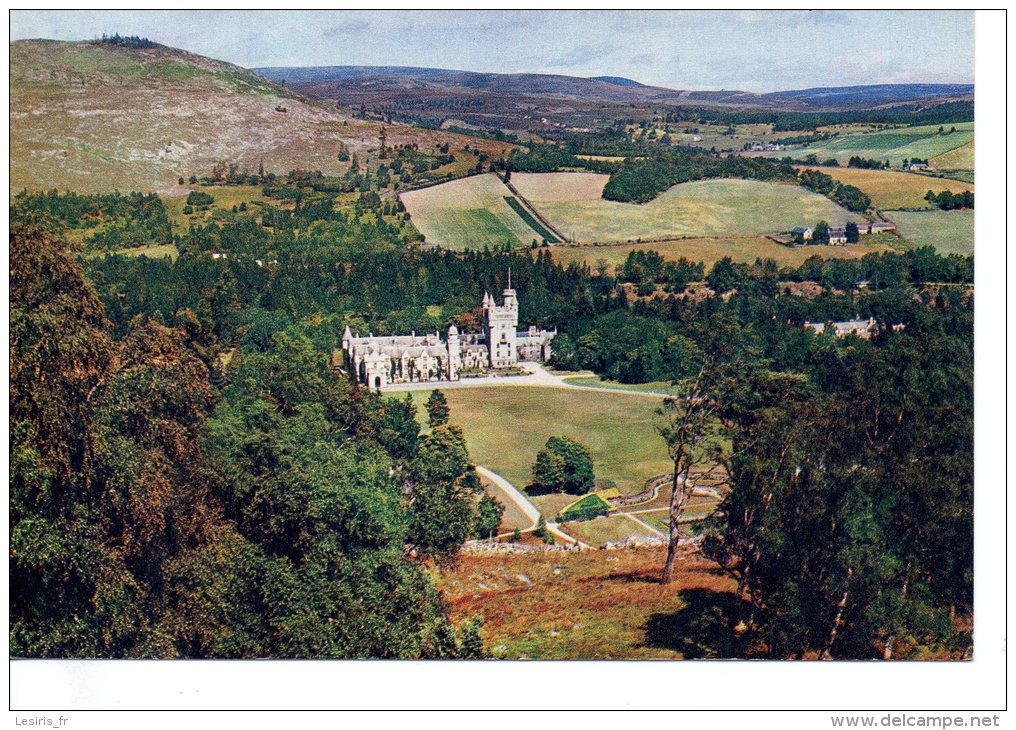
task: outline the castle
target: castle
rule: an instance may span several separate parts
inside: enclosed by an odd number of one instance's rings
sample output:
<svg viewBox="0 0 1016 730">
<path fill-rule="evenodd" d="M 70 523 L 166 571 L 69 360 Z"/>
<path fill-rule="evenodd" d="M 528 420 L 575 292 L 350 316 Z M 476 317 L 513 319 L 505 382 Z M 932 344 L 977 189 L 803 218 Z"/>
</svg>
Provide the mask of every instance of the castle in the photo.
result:
<svg viewBox="0 0 1016 730">
<path fill-rule="evenodd" d="M 531 326 L 527 330 L 518 331 L 518 301 L 509 272 L 503 305 L 498 306 L 493 296 L 485 292 L 483 299 L 483 333 L 459 333 L 454 324 L 448 328 L 446 341 L 438 333 L 383 336 L 369 335 L 365 337 L 355 336 L 347 325 L 342 338 L 342 347 L 350 377 L 370 388 L 378 390 L 395 383 L 435 381 L 458 381 L 463 370 L 473 372 L 512 367 L 521 361 L 545 362 L 551 355 L 551 342 L 557 331 L 541 330 Z"/>
</svg>

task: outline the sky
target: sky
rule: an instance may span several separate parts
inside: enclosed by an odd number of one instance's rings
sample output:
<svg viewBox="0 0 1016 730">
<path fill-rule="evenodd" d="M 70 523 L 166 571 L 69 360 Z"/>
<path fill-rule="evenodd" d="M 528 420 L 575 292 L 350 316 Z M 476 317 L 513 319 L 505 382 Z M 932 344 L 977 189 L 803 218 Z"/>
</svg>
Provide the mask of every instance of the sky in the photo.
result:
<svg viewBox="0 0 1016 730">
<path fill-rule="evenodd" d="M 826 86 L 889 83 L 972 83 L 974 79 L 974 13 L 970 11 L 295 11 L 66 11 L 12 10 L 11 40 L 26 38 L 85 40 L 106 34 L 140 35 L 158 42 L 247 67 L 351 65 L 406 65 L 501 73 L 532 72 L 585 76 L 624 76 L 643 83 L 681 89 L 734 89 L 759 92 Z"/>
</svg>

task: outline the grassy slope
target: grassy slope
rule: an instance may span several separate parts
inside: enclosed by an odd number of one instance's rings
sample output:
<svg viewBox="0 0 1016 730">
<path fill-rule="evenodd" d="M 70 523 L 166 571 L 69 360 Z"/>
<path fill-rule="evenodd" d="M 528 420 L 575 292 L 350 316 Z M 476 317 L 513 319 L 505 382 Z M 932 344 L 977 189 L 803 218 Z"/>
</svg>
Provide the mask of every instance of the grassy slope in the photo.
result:
<svg viewBox="0 0 1016 730">
<path fill-rule="evenodd" d="M 932 178 L 915 174 L 886 170 L 872 170 L 849 168 L 822 167 L 809 169 L 816 169 L 831 176 L 840 182 L 858 187 L 870 197 L 874 206 L 883 209 L 895 209 L 906 208 L 929 209 L 934 207 L 923 198 L 929 189 L 937 193 L 946 190 L 955 193 L 974 190 L 974 185 L 956 180 Z"/>
<path fill-rule="evenodd" d="M 714 647 L 710 638 L 715 604 L 728 600 L 734 583 L 711 563 L 692 553 L 682 554 L 677 562 L 675 581 L 664 587 L 657 582 L 665 558 L 666 548 L 644 548 L 635 550 L 563 552 L 504 555 L 463 555 L 453 570 L 441 571 L 436 582 L 451 605 L 454 621 L 482 615 L 484 645 L 497 656 L 555 659 L 675 659 L 707 656 Z M 520 573 L 532 583 L 519 579 Z"/>
<path fill-rule="evenodd" d="M 789 153 L 796 158 L 802 158 L 812 152 L 821 158 L 834 157 L 842 164 L 855 155 L 883 160 L 889 159 L 892 165 L 900 165 L 903 159 L 917 157 L 921 159 L 933 158 L 968 144 L 974 139 L 974 122 L 943 125 L 948 129 L 954 125 L 958 131 L 951 134 L 937 135 L 938 125 L 910 127 L 841 136 L 812 146 L 794 149 Z"/>
<path fill-rule="evenodd" d="M 428 243 L 436 243 L 453 250 L 481 249 L 485 246 L 492 247 L 507 243 L 514 246 L 527 245 L 538 236 L 507 203 L 504 198 L 513 195 L 495 175 L 487 174 L 466 178 L 419 190 L 403 193 L 401 197 L 417 229 L 424 234 Z"/>
<path fill-rule="evenodd" d="M 179 176 L 207 174 L 217 159 L 255 168 L 262 159 L 267 169 L 282 173 L 299 166 L 338 174 L 348 165 L 337 160 L 340 142 L 363 156 L 376 145 L 381 123 L 348 118 L 329 106 L 299 98 L 239 67 L 170 48 L 136 49 L 52 41 L 18 41 L 10 44 L 11 134 L 11 190 L 59 188 L 89 192 L 111 190 L 171 190 Z M 411 142 L 431 146 L 441 140 L 499 150 L 507 145 L 397 125 L 387 125 L 389 145 Z"/>
<path fill-rule="evenodd" d="M 811 256 L 818 255 L 824 258 L 859 258 L 869 252 L 886 250 L 887 246 L 868 236 L 861 244 L 842 246 L 815 246 L 789 247 L 778 244 L 764 237 L 690 239 L 648 244 L 628 244 L 609 246 L 556 246 L 551 248 L 552 258 L 562 264 L 585 262 L 593 268 L 601 258 L 612 267 L 622 264 L 629 252 L 651 250 L 659 252 L 665 259 L 674 260 L 685 257 L 694 262 L 704 262 L 708 266 L 724 256 L 729 256 L 736 262 L 752 263 L 757 258 L 773 258 L 779 265 L 798 266 Z"/>
<path fill-rule="evenodd" d="M 974 212 L 969 210 L 947 211 L 936 210 L 916 212 L 890 211 L 886 214 L 898 225 L 901 234 L 916 245 L 932 245 L 943 255 L 954 253 L 965 255 L 974 254 Z"/>
<path fill-rule="evenodd" d="M 928 161 L 937 168 L 944 169 L 974 170 L 975 161 L 975 149 L 974 142 L 972 141 L 964 145 L 932 158 Z"/>
<path fill-rule="evenodd" d="M 677 185 L 647 204 L 639 205 L 602 200 L 599 195 L 607 175 L 580 174 L 574 185 L 562 177 L 577 173 L 547 173 L 513 176 L 513 182 L 523 195 L 564 234 L 584 243 L 635 241 L 641 239 L 718 236 L 748 236 L 789 229 L 801 223 L 812 225 L 820 220 L 837 223 L 860 219 L 826 198 L 797 186 L 736 179 L 707 180 Z"/>
<path fill-rule="evenodd" d="M 451 409 L 451 422 L 463 426 L 471 458 L 474 462 L 490 468 L 520 488 L 530 483 L 536 454 L 550 436 L 569 436 L 588 446 L 592 454 L 596 476 L 614 481 L 623 492 L 639 492 L 647 478 L 669 471 L 670 464 L 663 441 L 654 431 L 656 400 L 594 391 L 579 391 L 538 387 L 478 387 L 444 390 Z M 411 391 L 420 413 L 430 391 Z"/>
</svg>

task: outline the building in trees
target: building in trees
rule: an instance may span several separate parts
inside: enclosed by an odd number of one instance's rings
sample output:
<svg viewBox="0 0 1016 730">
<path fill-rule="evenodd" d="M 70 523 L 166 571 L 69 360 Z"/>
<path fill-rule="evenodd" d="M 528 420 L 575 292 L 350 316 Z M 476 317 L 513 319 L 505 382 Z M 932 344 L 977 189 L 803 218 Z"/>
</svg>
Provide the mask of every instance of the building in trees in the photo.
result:
<svg viewBox="0 0 1016 730">
<path fill-rule="evenodd" d="M 508 286 L 504 291 L 504 303 L 499 306 L 488 292 L 483 295 L 483 331 L 479 333 L 460 333 L 454 325 L 449 327 L 446 340 L 438 333 L 380 336 L 356 336 L 347 325 L 341 341 L 350 378 L 377 391 L 392 383 L 458 380 L 463 370 L 486 370 L 512 367 L 523 361 L 545 362 L 552 356 L 551 341 L 557 333 L 530 326 L 527 330 L 518 331 L 518 300 L 509 275 Z"/>
</svg>

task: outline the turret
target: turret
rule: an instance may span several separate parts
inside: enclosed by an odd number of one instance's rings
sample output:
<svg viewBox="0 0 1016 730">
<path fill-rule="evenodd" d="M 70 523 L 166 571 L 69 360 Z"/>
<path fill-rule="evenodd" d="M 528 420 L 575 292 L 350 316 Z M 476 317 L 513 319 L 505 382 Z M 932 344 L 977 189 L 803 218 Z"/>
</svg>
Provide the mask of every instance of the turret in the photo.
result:
<svg viewBox="0 0 1016 730">
<path fill-rule="evenodd" d="M 351 330 L 347 323 L 342 336 L 342 346 L 343 350 L 348 350 L 352 339 L 352 335 Z"/>
</svg>

